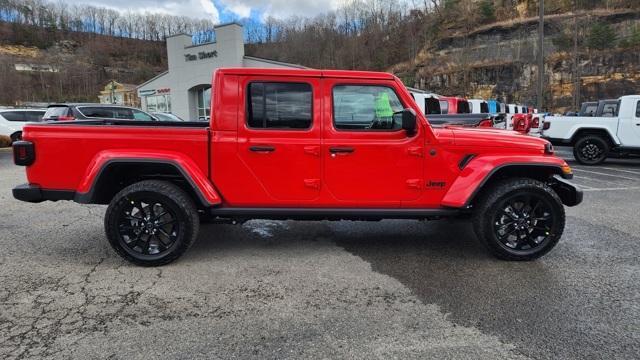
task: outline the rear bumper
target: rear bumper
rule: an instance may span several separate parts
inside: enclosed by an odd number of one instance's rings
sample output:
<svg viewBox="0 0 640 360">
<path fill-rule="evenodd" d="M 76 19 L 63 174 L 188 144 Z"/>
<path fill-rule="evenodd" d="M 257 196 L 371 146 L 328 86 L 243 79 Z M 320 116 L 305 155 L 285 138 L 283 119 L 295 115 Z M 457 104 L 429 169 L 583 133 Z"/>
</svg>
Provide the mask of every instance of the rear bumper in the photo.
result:
<svg viewBox="0 0 640 360">
<path fill-rule="evenodd" d="M 42 189 L 40 186 L 31 184 L 22 184 L 12 189 L 13 197 L 18 200 L 33 203 L 37 203 L 49 200 L 49 201 L 68 200 L 73 200 L 75 195 L 75 191 L 61 190 L 56 190 Z"/>
<path fill-rule="evenodd" d="M 564 205 L 571 207 L 577 205 L 581 203 L 583 199 L 583 191 L 577 186 L 565 179 L 558 175 L 554 175 L 552 187 L 558 195 L 562 201 Z"/>
</svg>

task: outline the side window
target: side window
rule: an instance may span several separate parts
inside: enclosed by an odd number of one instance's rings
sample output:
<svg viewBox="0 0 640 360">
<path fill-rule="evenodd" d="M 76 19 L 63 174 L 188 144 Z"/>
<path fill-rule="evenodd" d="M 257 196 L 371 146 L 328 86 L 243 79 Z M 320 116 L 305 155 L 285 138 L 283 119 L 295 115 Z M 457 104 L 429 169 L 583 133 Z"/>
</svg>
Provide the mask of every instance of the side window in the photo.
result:
<svg viewBox="0 0 640 360">
<path fill-rule="evenodd" d="M 307 129 L 311 127 L 312 123 L 312 89 L 310 84 L 302 83 L 283 83 L 255 82 L 249 84 L 248 89 L 248 102 L 247 100 L 248 114 L 247 123 L 250 128 L 277 129 Z"/>
<path fill-rule="evenodd" d="M 488 103 L 484 102 L 482 102 L 480 106 L 480 112 L 483 113 L 489 113 L 489 107 Z"/>
<path fill-rule="evenodd" d="M 345 130 L 395 130 L 401 128 L 401 120 L 393 115 L 400 111 L 404 108 L 397 95 L 394 90 L 386 86 L 364 85 L 338 85 L 333 88 L 333 119 L 335 128 Z"/>
<path fill-rule="evenodd" d="M 469 102 L 465 101 L 460 101 L 458 104 L 458 113 L 460 114 L 464 114 L 471 113 L 470 104 Z"/>
<path fill-rule="evenodd" d="M 133 114 L 133 117 L 135 120 L 152 121 L 154 120 L 151 116 L 139 110 L 134 109 L 132 110 Z"/>
<path fill-rule="evenodd" d="M 1 114 L 6 120 L 11 121 L 25 122 L 27 121 L 25 112 L 9 111 L 11 112 L 4 112 Z"/>
<path fill-rule="evenodd" d="M 113 110 L 112 112 L 109 108 L 103 107 L 82 107 L 77 109 L 85 116 L 89 118 L 113 118 Z"/>
<path fill-rule="evenodd" d="M 443 114 L 448 114 L 448 110 L 449 106 L 448 105 L 448 101 L 444 100 L 440 100 L 442 101 L 439 101 L 440 106 L 442 115 Z"/>
<path fill-rule="evenodd" d="M 128 120 L 134 119 L 133 113 L 132 109 L 124 108 L 112 108 L 113 116 L 113 118 L 118 119 L 130 119 Z"/>
<path fill-rule="evenodd" d="M 637 102 L 636 113 L 636 118 L 640 118 L 640 101 Z"/>
</svg>

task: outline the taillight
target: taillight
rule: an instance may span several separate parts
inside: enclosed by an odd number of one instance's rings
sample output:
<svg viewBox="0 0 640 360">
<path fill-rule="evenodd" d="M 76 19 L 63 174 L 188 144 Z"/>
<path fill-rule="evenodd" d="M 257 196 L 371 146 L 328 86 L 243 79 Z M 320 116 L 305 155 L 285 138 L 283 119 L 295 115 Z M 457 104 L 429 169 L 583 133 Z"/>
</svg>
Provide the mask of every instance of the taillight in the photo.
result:
<svg viewBox="0 0 640 360">
<path fill-rule="evenodd" d="M 550 127 L 551 123 L 549 122 L 544 122 L 543 125 L 543 130 L 548 130 Z"/>
<path fill-rule="evenodd" d="M 57 119 L 59 121 L 71 121 L 75 120 L 75 117 L 71 116 L 66 116 L 66 115 L 64 116 L 58 116 Z"/>
<path fill-rule="evenodd" d="M 515 129 L 517 131 L 525 131 L 526 129 L 526 120 L 524 119 L 520 119 L 516 122 Z"/>
<path fill-rule="evenodd" d="M 15 164 L 21 166 L 28 166 L 32 164 L 35 160 L 35 149 L 33 143 L 26 141 L 18 141 L 13 143 L 13 147 L 14 161 Z"/>
<path fill-rule="evenodd" d="M 492 127 L 493 125 L 493 123 L 491 119 L 487 119 L 480 121 L 479 126 L 480 127 Z"/>
<path fill-rule="evenodd" d="M 539 128 L 539 117 L 538 119 L 537 117 L 533 119 L 533 122 L 532 127 L 535 128 Z"/>
</svg>

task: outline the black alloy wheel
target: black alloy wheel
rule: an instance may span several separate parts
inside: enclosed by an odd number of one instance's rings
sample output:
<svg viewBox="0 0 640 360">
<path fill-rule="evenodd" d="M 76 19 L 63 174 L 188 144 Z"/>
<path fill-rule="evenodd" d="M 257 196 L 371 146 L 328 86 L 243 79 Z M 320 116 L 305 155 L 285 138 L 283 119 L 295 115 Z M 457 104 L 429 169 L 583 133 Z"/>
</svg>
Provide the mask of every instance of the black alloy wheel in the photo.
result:
<svg viewBox="0 0 640 360">
<path fill-rule="evenodd" d="M 198 212 L 192 199 L 184 190 L 172 183 L 166 181 L 146 180 L 128 186 L 115 195 L 108 208 L 105 217 L 105 230 L 110 244 L 118 254 L 127 260 L 138 265 L 147 266 L 157 266 L 167 264 L 179 258 L 191 245 L 197 237 L 200 222 Z"/>
<path fill-rule="evenodd" d="M 500 181 L 488 188 L 484 189 L 474 205 L 473 223 L 474 231 L 478 238 L 494 256 L 503 260 L 522 261 L 532 260 L 540 257 L 549 252 L 557 244 L 563 233 L 565 224 L 565 216 L 564 207 L 560 198 L 551 187 L 544 182 L 529 178 L 508 178 Z"/>
<path fill-rule="evenodd" d="M 586 165 L 595 165 L 603 162 L 607 157 L 609 150 L 609 146 L 606 140 L 599 136 L 595 135 L 589 135 L 580 139 L 575 143 L 574 150 L 574 156 L 579 163 Z"/>
<path fill-rule="evenodd" d="M 525 194 L 515 194 L 502 201 L 501 205 L 499 205 L 500 210 L 495 215 L 493 221 L 493 227 L 496 237 L 501 244 L 510 250 L 515 250 L 521 252 L 530 252 L 543 245 L 553 235 L 553 230 L 555 227 L 551 204 L 546 199 L 531 193 Z"/>
<path fill-rule="evenodd" d="M 174 210 L 172 210 L 170 205 L 140 196 L 132 195 L 126 198 L 127 205 L 120 208 L 118 225 L 121 244 L 129 251 L 144 255 L 161 255 L 169 251 L 175 245 L 180 227 Z"/>
</svg>

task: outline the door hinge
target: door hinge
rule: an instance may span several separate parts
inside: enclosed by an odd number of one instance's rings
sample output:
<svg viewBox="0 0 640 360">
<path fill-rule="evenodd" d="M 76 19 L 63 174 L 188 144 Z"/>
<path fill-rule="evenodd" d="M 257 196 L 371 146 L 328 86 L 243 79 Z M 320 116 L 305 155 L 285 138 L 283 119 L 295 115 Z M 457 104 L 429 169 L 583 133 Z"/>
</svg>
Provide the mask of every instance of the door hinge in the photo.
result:
<svg viewBox="0 0 640 360">
<path fill-rule="evenodd" d="M 316 189 L 320 189 L 320 183 L 321 185 L 320 179 L 304 179 L 304 182 L 305 186 L 311 188 Z"/>
<path fill-rule="evenodd" d="M 419 146 L 415 146 L 413 147 L 409 147 L 407 150 L 408 154 L 420 157 L 423 157 L 423 148 Z"/>
<path fill-rule="evenodd" d="M 421 189 L 422 179 L 410 179 L 406 181 L 407 186 L 410 188 L 417 189 Z"/>
</svg>

